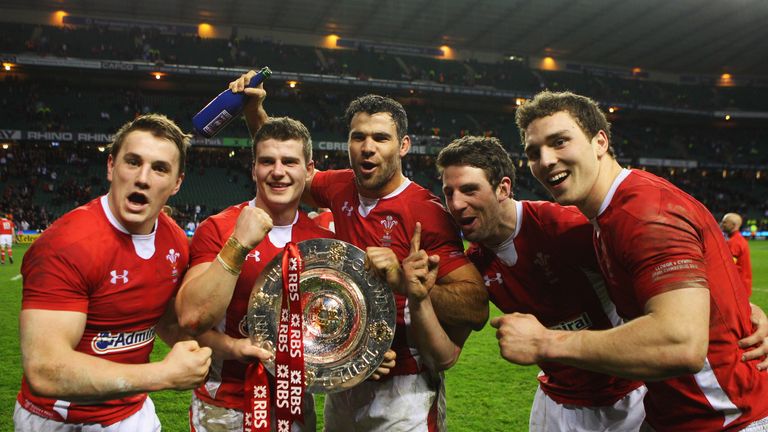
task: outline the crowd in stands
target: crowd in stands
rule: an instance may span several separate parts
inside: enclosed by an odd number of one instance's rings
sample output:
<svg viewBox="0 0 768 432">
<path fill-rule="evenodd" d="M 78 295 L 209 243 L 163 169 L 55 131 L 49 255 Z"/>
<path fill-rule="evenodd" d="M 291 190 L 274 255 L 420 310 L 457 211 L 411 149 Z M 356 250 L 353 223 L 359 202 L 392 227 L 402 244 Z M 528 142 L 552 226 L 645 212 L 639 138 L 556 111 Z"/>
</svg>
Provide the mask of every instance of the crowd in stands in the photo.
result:
<svg viewBox="0 0 768 432">
<path fill-rule="evenodd" d="M 150 62 L 160 64 L 184 64 L 252 68 L 268 65 L 282 71 L 318 73 L 366 79 L 375 78 L 405 81 L 421 81 L 460 86 L 477 86 L 517 91 L 532 94 L 544 88 L 555 90 L 567 89 L 590 95 L 600 101 L 632 106 L 653 105 L 684 109 L 709 110 L 719 109 L 764 110 L 768 92 L 762 81 L 742 80 L 738 87 L 716 87 L 714 79 L 707 83 L 675 84 L 651 81 L 644 78 L 645 74 L 633 74 L 577 67 L 559 71 L 542 71 L 530 68 L 525 61 L 503 61 L 488 63 L 471 60 L 459 61 L 420 56 L 390 54 L 372 48 L 336 49 L 291 45 L 268 38 L 240 37 L 235 27 L 228 38 L 202 38 L 195 34 L 167 34 L 158 29 L 145 27 L 117 28 L 95 25 L 75 27 L 60 27 L 4 22 L 5 31 L 0 35 L 0 53 L 32 53 L 65 57 Z"/>
<path fill-rule="evenodd" d="M 94 145 L 67 144 L 52 148 L 49 143 L 25 143 L 0 150 L 0 190 L 2 197 L 0 208 L 6 213 L 11 213 L 19 229 L 43 230 L 60 215 L 105 193 L 108 187 L 104 175 L 107 153 L 99 151 Z M 192 148 L 187 163 L 187 174 L 182 191 L 169 202 L 175 209 L 174 218 L 181 227 L 192 231 L 202 220 L 229 205 L 250 199 L 253 195 L 253 186 L 250 177 L 251 154 L 249 149 L 213 148 Z M 768 182 L 765 177 L 756 180 L 752 170 L 709 170 L 704 168 L 681 169 L 642 167 L 665 177 L 703 202 L 718 219 L 725 212 L 736 212 L 753 217 L 760 230 L 768 230 Z M 403 160 L 405 175 L 430 189 L 439 197 L 441 184 L 432 155 L 410 155 Z M 516 197 L 523 199 L 548 199 L 547 194 L 527 172 L 524 162 L 515 157 L 520 169 L 515 190 Z M 315 151 L 314 157 L 318 169 L 340 169 L 348 166 L 348 155 L 342 151 Z M 195 191 L 198 184 L 216 185 L 215 198 Z"/>
<path fill-rule="evenodd" d="M 613 124 L 613 144 L 621 163 L 654 171 L 671 180 L 706 204 L 716 217 L 729 210 L 752 216 L 761 229 L 768 229 L 768 139 L 768 127 L 757 121 L 729 121 L 679 114 L 644 114 L 633 108 L 643 104 L 675 109 L 715 110 L 738 109 L 768 112 L 768 89 L 753 83 L 737 87 L 670 84 L 588 71 L 542 71 L 529 68 L 524 61 L 505 61 L 494 64 L 385 53 L 371 48 L 337 49 L 289 45 L 275 40 L 240 37 L 236 29 L 225 39 L 204 39 L 195 35 L 167 34 L 153 28 L 111 29 L 103 26 L 59 27 L 6 22 L 0 36 L 0 52 L 66 57 L 251 68 L 268 65 L 277 70 L 318 73 L 367 79 L 377 78 L 502 89 L 533 93 L 543 89 L 577 91 L 618 108 L 609 118 Z M 228 80 L 197 81 L 194 87 L 167 85 L 163 90 L 151 89 L 132 79 L 118 80 L 72 72 L 42 76 L 5 74 L 0 89 L 0 129 L 58 132 L 113 133 L 126 121 L 141 113 L 162 112 L 175 119 L 186 130 L 191 130 L 191 118 Z M 13 214 L 16 224 L 42 230 L 63 213 L 107 191 L 103 174 L 107 154 L 90 143 L 64 142 L 55 146 L 49 141 L 19 141 L 0 151 L 0 209 Z M 439 147 L 458 137 L 471 134 L 500 137 L 521 169 L 516 192 L 518 199 L 548 199 L 547 195 L 527 173 L 513 117 L 514 101 L 462 96 L 437 98 L 414 91 L 397 96 L 409 112 L 409 132 L 418 146 Z M 187 178 L 181 192 L 171 200 L 179 225 L 189 229 L 227 205 L 252 198 L 254 188 L 250 179 L 251 154 L 248 148 L 195 147 L 188 159 Z M 344 142 L 347 130 L 342 108 L 359 95 L 360 89 L 302 83 L 294 89 L 272 79 L 265 84 L 268 91 L 267 109 L 271 114 L 295 117 L 307 125 L 315 141 Z M 412 155 L 404 159 L 405 174 L 440 195 L 440 180 L 434 168 L 434 155 Z M 348 166 L 346 152 L 315 151 L 318 169 L 342 168 Z M 642 162 L 648 158 L 684 160 L 690 168 L 654 168 L 660 164 Z M 222 136 L 247 138 L 247 130 L 243 121 L 234 121 Z"/>
</svg>

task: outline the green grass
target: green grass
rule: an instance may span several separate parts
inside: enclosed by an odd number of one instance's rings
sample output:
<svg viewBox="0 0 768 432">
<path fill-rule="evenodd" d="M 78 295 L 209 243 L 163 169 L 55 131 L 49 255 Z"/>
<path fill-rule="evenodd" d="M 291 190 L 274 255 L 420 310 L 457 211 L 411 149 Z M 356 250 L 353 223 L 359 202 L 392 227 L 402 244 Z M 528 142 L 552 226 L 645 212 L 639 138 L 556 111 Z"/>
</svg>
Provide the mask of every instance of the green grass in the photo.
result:
<svg viewBox="0 0 768 432">
<path fill-rule="evenodd" d="M 459 363 L 446 373 L 447 383 L 448 424 L 451 431 L 523 431 L 527 429 L 529 411 L 536 385 L 537 367 L 524 368 L 509 364 L 500 358 L 493 328 L 487 327 L 483 331 L 474 333 L 467 342 Z M 0 374 L 0 432 L 12 431 L 12 412 L 21 377 L 21 366 L 18 342 L 18 314 L 21 298 L 21 281 L 18 277 L 21 258 L 26 247 L 22 245 L 14 249 L 16 264 L 0 266 L 0 288 L 3 300 L 0 304 L 0 356 L 4 373 Z M 186 415 L 191 392 L 164 391 L 152 395 L 165 431 L 188 431 Z M 750 242 L 754 279 L 752 301 L 768 310 L 768 241 Z M 162 342 L 158 342 L 153 353 L 153 361 L 161 359 L 169 350 Z M 500 313 L 493 307 L 492 316 Z M 322 404 L 322 398 L 318 398 L 318 405 Z"/>
</svg>

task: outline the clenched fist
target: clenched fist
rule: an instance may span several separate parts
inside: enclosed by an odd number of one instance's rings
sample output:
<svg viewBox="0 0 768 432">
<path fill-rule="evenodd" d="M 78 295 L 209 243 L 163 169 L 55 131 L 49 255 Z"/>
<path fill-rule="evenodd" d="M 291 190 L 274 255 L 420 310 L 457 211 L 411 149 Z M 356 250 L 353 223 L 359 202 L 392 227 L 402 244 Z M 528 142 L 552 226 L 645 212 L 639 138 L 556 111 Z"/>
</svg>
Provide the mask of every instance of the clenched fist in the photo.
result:
<svg viewBox="0 0 768 432">
<path fill-rule="evenodd" d="M 168 388 L 180 390 L 193 389 L 200 385 L 204 380 L 208 372 L 211 362 L 211 349 L 207 347 L 200 347 L 196 341 L 189 340 L 176 343 L 171 350 L 163 360 L 163 370 L 168 381 Z"/>
<path fill-rule="evenodd" d="M 257 245 L 261 242 L 273 226 L 273 222 L 271 218 L 263 209 L 255 207 L 245 206 L 242 210 L 236 222 L 233 234 L 238 241 L 249 250 L 253 249 Z"/>
</svg>

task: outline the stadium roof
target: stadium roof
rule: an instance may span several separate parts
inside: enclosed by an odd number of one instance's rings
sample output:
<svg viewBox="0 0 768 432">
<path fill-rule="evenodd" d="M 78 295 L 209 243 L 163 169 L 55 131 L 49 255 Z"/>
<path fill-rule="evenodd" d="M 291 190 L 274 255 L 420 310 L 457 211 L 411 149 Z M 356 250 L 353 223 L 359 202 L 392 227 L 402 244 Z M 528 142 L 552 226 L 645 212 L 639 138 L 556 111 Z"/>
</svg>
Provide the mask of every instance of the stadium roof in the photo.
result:
<svg viewBox="0 0 768 432">
<path fill-rule="evenodd" d="M 323 35 L 336 34 L 344 38 L 433 46 L 445 45 L 462 50 L 474 50 L 521 56 L 551 56 L 555 58 L 678 73 L 720 74 L 726 72 L 742 75 L 768 76 L 768 3 L 764 0 L 379 0 L 286 0 L 274 1 L 238 0 L 1 0 L 0 7 L 43 10 L 64 10 L 70 13 L 183 23 L 208 23 Z"/>
</svg>

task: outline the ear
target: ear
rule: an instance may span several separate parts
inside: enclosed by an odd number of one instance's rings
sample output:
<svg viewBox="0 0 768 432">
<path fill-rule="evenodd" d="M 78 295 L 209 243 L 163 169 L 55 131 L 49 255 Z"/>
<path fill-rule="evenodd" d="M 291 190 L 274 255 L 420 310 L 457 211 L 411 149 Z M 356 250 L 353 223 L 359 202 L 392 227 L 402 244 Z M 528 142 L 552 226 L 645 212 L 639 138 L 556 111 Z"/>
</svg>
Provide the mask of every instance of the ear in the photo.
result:
<svg viewBox="0 0 768 432">
<path fill-rule="evenodd" d="M 114 162 L 115 161 L 111 153 L 109 156 L 108 154 L 107 167 L 107 178 L 109 182 L 112 182 L 113 178 Z"/>
<path fill-rule="evenodd" d="M 315 166 L 314 160 L 310 160 L 306 165 L 307 177 L 308 179 L 313 174 Z"/>
<path fill-rule="evenodd" d="M 592 142 L 595 146 L 596 153 L 599 158 L 608 153 L 608 150 L 610 146 L 610 143 L 605 131 L 601 130 L 592 138 Z"/>
<path fill-rule="evenodd" d="M 503 177 L 496 189 L 497 201 L 501 202 L 512 197 L 512 180 L 508 177 Z"/>
<path fill-rule="evenodd" d="M 256 170 L 256 160 L 252 161 L 252 167 L 251 172 L 252 180 L 254 183 L 255 184 L 257 183 Z"/>
<path fill-rule="evenodd" d="M 399 153 L 401 158 L 405 156 L 410 150 L 411 146 L 411 141 L 410 136 L 406 135 L 405 135 L 402 140 L 400 144 L 400 148 Z"/>
<path fill-rule="evenodd" d="M 173 190 L 172 191 L 171 196 L 177 194 L 180 189 L 180 188 L 185 177 L 185 173 L 180 173 L 180 174 L 177 179 L 176 184 Z"/>
</svg>

